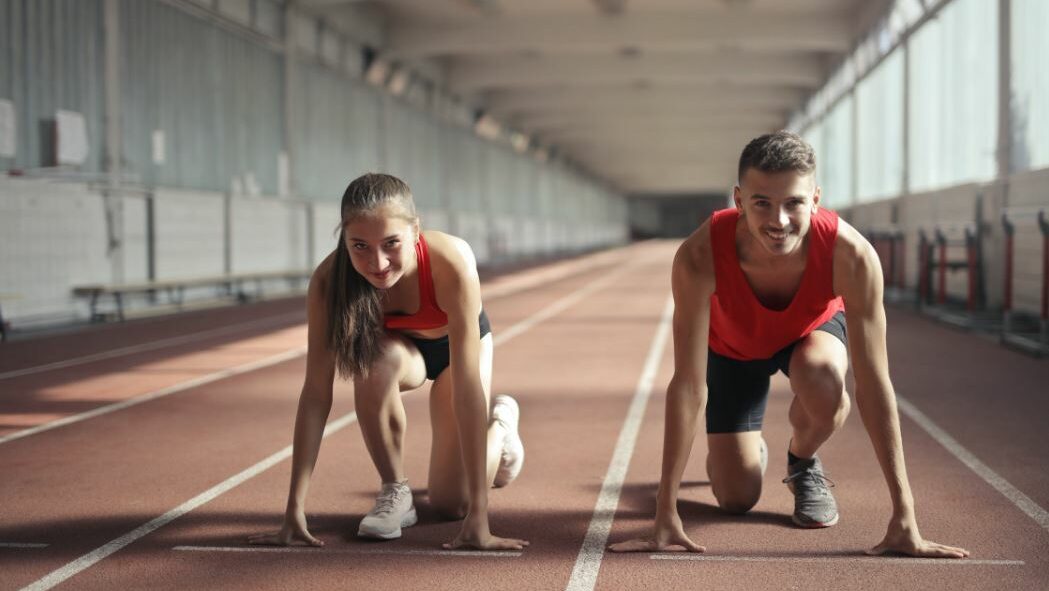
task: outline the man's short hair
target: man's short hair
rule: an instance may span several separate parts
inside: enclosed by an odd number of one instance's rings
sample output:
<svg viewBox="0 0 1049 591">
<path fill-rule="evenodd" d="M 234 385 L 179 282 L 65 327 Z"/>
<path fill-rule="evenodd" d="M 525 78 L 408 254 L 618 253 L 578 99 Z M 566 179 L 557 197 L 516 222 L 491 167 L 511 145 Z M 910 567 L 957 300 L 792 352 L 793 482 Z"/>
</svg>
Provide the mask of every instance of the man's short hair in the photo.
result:
<svg viewBox="0 0 1049 591">
<path fill-rule="evenodd" d="M 750 141 L 744 149 L 739 160 L 738 182 L 742 182 L 743 175 L 747 169 L 752 168 L 765 173 L 775 173 L 787 171 L 794 171 L 802 175 L 807 175 L 815 171 L 816 165 L 814 149 L 801 137 L 794 133 L 782 130 L 760 136 Z"/>
</svg>

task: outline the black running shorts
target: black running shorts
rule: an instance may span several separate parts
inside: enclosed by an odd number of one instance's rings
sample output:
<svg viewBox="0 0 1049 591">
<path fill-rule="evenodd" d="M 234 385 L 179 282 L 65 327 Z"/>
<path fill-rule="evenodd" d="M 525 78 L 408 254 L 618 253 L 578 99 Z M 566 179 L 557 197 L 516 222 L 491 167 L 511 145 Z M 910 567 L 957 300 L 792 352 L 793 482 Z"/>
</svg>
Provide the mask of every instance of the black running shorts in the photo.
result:
<svg viewBox="0 0 1049 591">
<path fill-rule="evenodd" d="M 450 360 L 449 340 L 448 336 L 432 339 L 426 339 L 403 335 L 415 344 L 422 355 L 425 365 L 427 379 L 434 380 L 448 367 Z M 491 332 L 491 324 L 483 308 L 479 316 L 480 335 L 481 339 Z"/>
<path fill-rule="evenodd" d="M 707 434 L 744 432 L 761 430 L 769 389 L 771 376 L 780 371 L 789 376 L 789 365 L 793 351 L 800 339 L 783 348 L 768 359 L 743 361 L 732 359 L 708 350 L 707 379 L 708 394 L 706 409 Z M 815 330 L 831 333 L 847 345 L 845 315 L 840 311 Z"/>
</svg>

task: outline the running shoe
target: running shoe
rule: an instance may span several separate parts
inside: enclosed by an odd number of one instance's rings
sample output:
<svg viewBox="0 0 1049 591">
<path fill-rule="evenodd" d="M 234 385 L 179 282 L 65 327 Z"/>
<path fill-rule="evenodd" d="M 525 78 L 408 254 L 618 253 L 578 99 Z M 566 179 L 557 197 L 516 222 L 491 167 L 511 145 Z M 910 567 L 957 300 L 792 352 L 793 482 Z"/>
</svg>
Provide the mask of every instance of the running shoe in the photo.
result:
<svg viewBox="0 0 1049 591">
<path fill-rule="evenodd" d="M 823 528 L 832 526 L 838 522 L 839 514 L 835 500 L 830 490 L 835 484 L 824 475 L 822 465 L 818 457 L 802 460 L 788 466 L 788 476 L 783 481 L 795 496 L 795 505 L 792 521 L 801 528 Z"/>
<path fill-rule="evenodd" d="M 495 487 L 504 487 L 514 480 L 520 472 L 524 462 L 525 452 L 518 429 L 520 413 L 518 404 L 515 399 L 508 395 L 498 395 L 493 400 L 492 420 L 500 423 L 506 431 L 498 469 L 493 483 Z"/>
<path fill-rule="evenodd" d="M 362 520 L 359 527 L 358 536 L 388 540 L 401 537 L 403 527 L 409 527 L 417 523 L 417 514 L 413 504 L 412 492 L 406 483 L 398 482 L 384 483 L 372 509 Z"/>
</svg>

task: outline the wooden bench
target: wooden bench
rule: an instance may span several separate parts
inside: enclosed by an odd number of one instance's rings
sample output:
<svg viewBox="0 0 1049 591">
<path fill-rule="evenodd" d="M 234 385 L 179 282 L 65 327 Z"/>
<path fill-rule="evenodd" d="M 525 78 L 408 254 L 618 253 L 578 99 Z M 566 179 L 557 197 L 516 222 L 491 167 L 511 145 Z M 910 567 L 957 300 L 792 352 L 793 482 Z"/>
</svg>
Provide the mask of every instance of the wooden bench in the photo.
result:
<svg viewBox="0 0 1049 591">
<path fill-rule="evenodd" d="M 219 291 L 219 295 L 233 298 L 242 303 L 262 296 L 264 281 L 285 280 L 293 285 L 308 280 L 312 273 L 311 268 L 285 271 L 234 274 L 171 280 L 164 280 L 118 284 L 96 284 L 77 286 L 73 288 L 73 296 L 81 298 L 89 298 L 91 321 L 101 321 L 106 319 L 106 314 L 99 311 L 99 306 L 104 297 L 112 297 L 118 320 L 125 320 L 124 307 L 125 297 L 132 295 L 145 295 L 152 299 L 161 294 L 165 295 L 169 303 L 180 308 L 183 304 L 185 291 L 189 289 L 214 287 Z M 245 287 L 254 284 L 254 293 L 249 293 Z"/>
</svg>

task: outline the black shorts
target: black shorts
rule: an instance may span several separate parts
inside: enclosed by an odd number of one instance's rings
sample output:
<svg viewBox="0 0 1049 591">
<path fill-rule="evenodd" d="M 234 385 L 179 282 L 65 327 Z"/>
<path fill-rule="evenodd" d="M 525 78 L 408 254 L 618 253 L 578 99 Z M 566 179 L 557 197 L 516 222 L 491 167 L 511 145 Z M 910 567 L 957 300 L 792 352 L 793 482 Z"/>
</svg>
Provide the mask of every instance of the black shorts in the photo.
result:
<svg viewBox="0 0 1049 591">
<path fill-rule="evenodd" d="M 426 370 L 427 379 L 434 380 L 447 368 L 450 362 L 449 340 L 448 336 L 432 339 L 427 339 L 403 335 L 415 344 L 422 355 Z M 482 338 L 491 333 L 490 322 L 483 308 L 479 316 L 480 337 Z"/>
<path fill-rule="evenodd" d="M 789 377 L 789 366 L 792 354 L 800 338 L 774 354 L 770 359 L 739 361 L 708 350 L 707 379 L 708 394 L 706 409 L 707 434 L 757 431 L 761 429 L 772 375 L 781 370 Z M 845 315 L 840 311 L 815 330 L 831 333 L 847 345 Z"/>
</svg>

